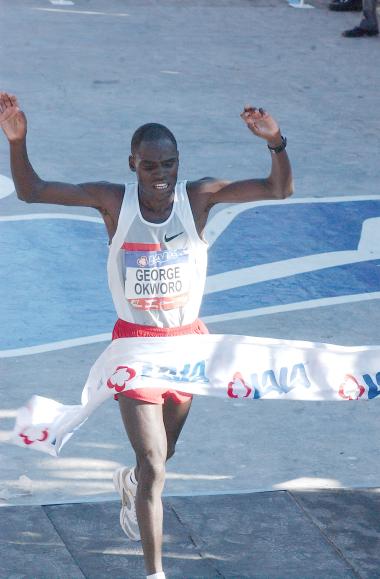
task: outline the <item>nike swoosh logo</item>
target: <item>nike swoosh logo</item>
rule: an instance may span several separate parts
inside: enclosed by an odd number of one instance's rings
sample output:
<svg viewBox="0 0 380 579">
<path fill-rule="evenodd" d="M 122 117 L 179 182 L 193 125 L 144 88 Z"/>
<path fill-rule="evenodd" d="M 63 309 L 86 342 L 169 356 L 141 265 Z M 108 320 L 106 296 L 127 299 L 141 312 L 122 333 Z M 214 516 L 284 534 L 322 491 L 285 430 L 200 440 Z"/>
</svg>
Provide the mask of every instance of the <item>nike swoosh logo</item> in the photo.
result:
<svg viewBox="0 0 380 579">
<path fill-rule="evenodd" d="M 183 231 L 179 233 L 169 237 L 168 238 L 166 234 L 165 233 L 164 240 L 166 242 L 168 242 L 183 234 L 184 233 Z"/>
</svg>

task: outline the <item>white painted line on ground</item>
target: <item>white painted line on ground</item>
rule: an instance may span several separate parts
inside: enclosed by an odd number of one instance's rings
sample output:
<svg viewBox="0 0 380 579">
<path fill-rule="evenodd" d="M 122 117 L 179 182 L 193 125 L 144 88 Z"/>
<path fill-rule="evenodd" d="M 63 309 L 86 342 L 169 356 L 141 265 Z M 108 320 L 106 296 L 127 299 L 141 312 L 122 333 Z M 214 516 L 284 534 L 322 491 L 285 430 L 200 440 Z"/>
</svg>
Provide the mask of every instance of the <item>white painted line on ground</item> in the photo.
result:
<svg viewBox="0 0 380 579">
<path fill-rule="evenodd" d="M 49 0 L 50 3 L 54 5 L 74 5 L 74 2 L 71 0 Z"/>
<path fill-rule="evenodd" d="M 380 292 L 368 292 L 370 293 L 353 294 L 292 303 L 208 316 L 203 318 L 206 323 L 219 322 L 288 312 L 351 303 L 356 303 L 380 298 Z M 318 203 L 350 201 L 380 200 L 379 195 L 369 196 L 295 199 L 276 201 L 264 201 L 229 206 L 215 215 L 210 221 L 208 234 L 210 247 L 238 214 L 251 208 L 265 205 Z M 5 358 L 36 354 L 110 340 L 111 333 L 102 334 L 55 342 L 28 347 L 0 351 L 0 358 Z M 379 245 L 380 232 L 376 228 L 379 218 L 366 219 L 363 225 L 362 232 L 357 251 L 348 251 L 328 253 L 329 258 L 333 256 L 341 263 L 353 263 L 342 261 L 342 257 L 347 259 L 348 255 L 361 253 L 367 255 L 367 259 L 375 259 L 377 254 L 373 253 L 371 249 L 372 245 Z M 45 219 L 65 219 L 98 223 L 103 223 L 102 218 L 66 213 L 38 213 L 34 214 L 0 216 L 0 221 L 19 221 Z M 300 269 L 302 260 L 311 261 L 314 257 L 319 258 L 321 262 L 325 260 L 325 253 L 315 256 L 308 256 L 291 260 L 284 260 L 284 262 L 293 262 Z M 281 261 L 261 266 L 255 266 L 246 270 L 278 266 L 277 276 L 278 277 Z M 209 277 L 211 287 L 217 276 L 226 274 L 219 274 Z M 267 270 L 260 281 L 269 279 Z M 222 291 L 218 288 L 213 290 L 208 289 L 207 293 Z M 249 284 L 254 283 L 251 278 L 252 273 L 249 273 Z M 243 273 L 239 285 L 244 285 Z"/>
<path fill-rule="evenodd" d="M 304 3 L 304 0 L 288 0 L 288 3 L 290 7 L 297 8 L 306 9 L 310 9 L 315 8 L 311 5 L 307 4 Z"/>
<path fill-rule="evenodd" d="M 96 335 L 54 342 L 34 346 L 0 351 L 0 358 L 7 358 L 14 357 L 37 354 L 53 351 L 101 342 L 111 341 L 112 333 L 105 333 Z"/>
<path fill-rule="evenodd" d="M 211 218 L 206 227 L 206 237 L 210 248 L 216 240 L 221 234 L 239 214 L 250 209 L 268 206 L 301 204 L 318 203 L 352 202 L 355 201 L 372 201 L 370 200 L 380 201 L 380 194 L 377 195 L 359 196 L 344 196 L 324 198 L 300 198 L 281 200 L 261 201 L 231 205 L 226 208 L 219 211 Z"/>
<path fill-rule="evenodd" d="M 278 306 L 272 306 L 228 313 L 201 317 L 205 323 L 221 322 L 275 314 L 308 309 L 374 300 L 380 298 L 380 292 L 356 294 L 291 303 Z M 111 333 L 105 333 L 96 335 L 43 344 L 35 346 L 0 351 L 0 358 L 7 358 L 37 354 L 74 347 L 101 342 L 111 341 Z"/>
<path fill-rule="evenodd" d="M 205 294 L 217 292 L 276 279 L 279 279 L 295 275 L 349 264 L 358 263 L 371 260 L 380 259 L 380 217 L 366 219 L 363 223 L 357 250 L 330 252 L 309 255 L 298 258 L 293 258 L 225 272 L 207 277 Z"/>
<path fill-rule="evenodd" d="M 11 418 L 15 418 L 17 415 L 17 410 L 15 409 L 8 409 L 4 410 L 0 410 L 0 419 Z"/>
<path fill-rule="evenodd" d="M 93 495 L 89 496 L 85 494 L 79 497 L 71 493 L 64 499 L 51 498 L 48 496 L 38 499 L 38 497 L 29 499 L 27 503 L 15 500 L 2 501 L 0 508 L 12 506 L 23 507 L 53 505 L 81 504 L 94 503 L 120 503 L 120 499 L 116 492 L 108 492 L 100 491 L 98 495 Z M 279 484 L 268 487 L 262 487 L 247 489 L 230 489 L 206 491 L 194 491 L 172 492 L 169 490 L 161 494 L 169 503 L 171 498 L 180 497 L 182 498 L 224 496 L 235 496 L 262 493 L 282 494 L 294 491 L 294 487 L 288 487 Z M 317 492 L 323 492 L 324 489 L 336 489 L 341 493 L 348 491 L 369 491 L 371 494 L 380 492 L 378 484 L 363 486 L 363 484 L 344 485 L 338 480 L 334 486 L 334 479 L 320 479 L 315 477 L 316 484 L 313 484 L 313 479 L 309 478 L 309 485 L 304 487 L 299 487 L 295 490 L 313 490 Z M 322 487 L 322 481 L 330 481 L 328 487 Z M 14 481 L 7 481 L 10 485 Z"/>
<path fill-rule="evenodd" d="M 205 294 L 215 293 L 249 285 L 253 285 L 271 280 L 280 279 L 296 275 L 329 268 L 347 264 L 356 263 L 373 259 L 380 258 L 380 250 L 376 256 L 371 257 L 360 255 L 358 251 L 342 251 L 310 255 L 299 258 L 288 259 L 229 271 L 209 276 L 206 283 Z"/>
<path fill-rule="evenodd" d="M 379 195 L 359 196 L 347 196 L 324 198 L 304 198 L 270 201 L 262 201 L 230 205 L 226 208 L 219 211 L 209 219 L 206 229 L 206 236 L 209 246 L 211 248 L 213 244 L 221 234 L 239 214 L 252 208 L 283 204 L 294 205 L 292 204 L 326 203 L 346 202 L 359 201 L 372 201 L 370 200 L 380 201 L 380 193 Z M 0 221 L 13 221 L 33 219 L 68 219 L 88 221 L 92 221 L 98 223 L 103 223 L 102 218 L 66 213 L 34 213 L 30 214 L 22 214 L 11 216 L 0 217 Z"/>
<path fill-rule="evenodd" d="M 13 181 L 9 178 L 3 175 L 0 175 L 0 199 L 5 197 L 11 194 L 15 191 L 15 189 Z"/>
<path fill-rule="evenodd" d="M 102 218 L 82 215 L 77 214 L 63 213 L 34 213 L 30 214 L 25 214 L 4 216 L 0 216 L 0 221 L 11 222 L 33 220 L 61 219 L 71 220 L 78 221 L 84 221 L 98 223 L 102 224 L 104 223 Z"/>
<path fill-rule="evenodd" d="M 68 13 L 86 15 L 98 15 L 107 16 L 126 17 L 130 15 L 126 13 L 111 13 L 96 11 L 70 10 L 72 9 L 49 8 L 44 8 L 34 7 L 33 10 L 47 12 Z"/>
<path fill-rule="evenodd" d="M 263 316 L 300 310 L 313 309 L 315 308 L 347 304 L 380 299 L 380 292 L 371 292 L 365 293 L 348 295 L 310 300 L 285 304 L 277 306 L 271 306 L 249 310 L 239 311 L 202 317 L 202 319 L 205 323 L 220 322 L 232 320 Z"/>
</svg>

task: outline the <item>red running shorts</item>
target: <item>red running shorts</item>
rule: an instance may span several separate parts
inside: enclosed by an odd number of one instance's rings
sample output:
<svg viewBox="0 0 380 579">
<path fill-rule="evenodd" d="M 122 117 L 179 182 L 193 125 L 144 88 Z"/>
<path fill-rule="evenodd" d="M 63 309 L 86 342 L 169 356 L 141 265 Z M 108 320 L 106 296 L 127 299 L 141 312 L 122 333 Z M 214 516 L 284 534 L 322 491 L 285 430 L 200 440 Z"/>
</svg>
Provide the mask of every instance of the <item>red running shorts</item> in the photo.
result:
<svg viewBox="0 0 380 579">
<path fill-rule="evenodd" d="M 191 324 L 178 327 L 168 328 L 163 328 L 151 326 L 146 326 L 130 323 L 118 318 L 112 333 L 112 340 L 121 338 L 138 337 L 157 337 L 176 336 L 192 334 L 207 334 L 208 330 L 204 323 L 199 319 Z M 113 396 L 117 400 L 119 395 L 153 404 L 164 404 L 165 400 L 172 399 L 175 403 L 180 404 L 186 402 L 192 398 L 192 394 L 176 390 L 169 389 L 149 388 L 138 388 L 129 390 Z"/>
</svg>

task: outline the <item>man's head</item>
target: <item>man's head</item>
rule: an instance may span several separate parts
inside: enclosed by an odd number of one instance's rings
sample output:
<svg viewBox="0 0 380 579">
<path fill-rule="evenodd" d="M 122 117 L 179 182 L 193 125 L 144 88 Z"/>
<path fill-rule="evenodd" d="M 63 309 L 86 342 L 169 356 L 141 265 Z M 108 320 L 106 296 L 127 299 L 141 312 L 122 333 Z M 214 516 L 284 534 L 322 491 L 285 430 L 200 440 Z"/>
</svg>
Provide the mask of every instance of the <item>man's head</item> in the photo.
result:
<svg viewBox="0 0 380 579">
<path fill-rule="evenodd" d="M 163 125 L 156 123 L 149 123 L 138 128 L 133 135 L 131 143 L 131 154 L 129 158 L 129 165 L 131 170 L 136 172 L 140 189 L 146 195 L 161 194 L 166 196 L 173 191 L 176 184 L 178 171 L 179 159 L 176 139 L 170 130 Z"/>
</svg>

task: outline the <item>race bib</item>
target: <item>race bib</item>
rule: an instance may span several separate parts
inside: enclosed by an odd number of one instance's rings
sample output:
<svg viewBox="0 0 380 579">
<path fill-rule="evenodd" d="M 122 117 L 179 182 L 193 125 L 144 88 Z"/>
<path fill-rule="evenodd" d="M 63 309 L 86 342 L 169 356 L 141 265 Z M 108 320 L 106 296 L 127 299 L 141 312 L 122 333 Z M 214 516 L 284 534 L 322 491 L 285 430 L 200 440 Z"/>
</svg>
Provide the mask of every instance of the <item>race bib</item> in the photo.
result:
<svg viewBox="0 0 380 579">
<path fill-rule="evenodd" d="M 125 296 L 132 306 L 138 309 L 149 310 L 169 310 L 184 306 L 188 302 L 190 283 L 190 257 L 187 249 L 162 249 L 160 244 L 136 244 L 126 243 L 122 246 L 125 251 L 125 267 L 126 271 L 125 290 Z"/>
</svg>

